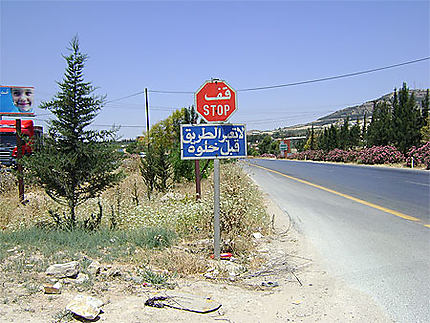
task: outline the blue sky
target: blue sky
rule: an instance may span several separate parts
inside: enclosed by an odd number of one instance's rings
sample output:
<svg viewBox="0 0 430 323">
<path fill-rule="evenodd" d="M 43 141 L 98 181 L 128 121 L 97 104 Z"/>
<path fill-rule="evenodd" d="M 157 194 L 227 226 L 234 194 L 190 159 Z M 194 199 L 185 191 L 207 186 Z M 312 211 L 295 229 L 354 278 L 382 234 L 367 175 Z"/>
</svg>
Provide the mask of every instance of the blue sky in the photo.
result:
<svg viewBox="0 0 430 323">
<path fill-rule="evenodd" d="M 143 94 L 122 100 L 115 100 L 147 89 L 152 90 L 194 92 L 209 78 L 225 79 L 236 90 L 302 81 L 361 71 L 390 65 L 430 56 L 429 1 L 167 1 L 0 1 L 0 85 L 35 86 L 36 103 L 51 99 L 58 89 L 56 84 L 63 76 L 65 64 L 62 54 L 67 54 L 66 46 L 75 34 L 79 36 L 82 51 L 89 55 L 84 76 L 113 102 L 106 104 L 94 123 L 99 130 L 113 124 L 122 126 L 119 133 L 123 138 L 134 138 L 145 130 L 145 102 Z M 238 93 L 238 110 L 229 121 L 246 124 L 248 129 L 267 130 L 311 121 L 344 107 L 361 103 L 381 96 L 406 82 L 410 88 L 428 88 L 430 84 L 430 60 L 384 71 L 342 79 L 304 85 Z M 174 109 L 193 105 L 193 94 L 163 94 L 149 92 L 149 100 L 151 125 L 167 117 Z M 36 109 L 36 123 L 40 124 L 51 117 L 47 111 Z"/>
</svg>

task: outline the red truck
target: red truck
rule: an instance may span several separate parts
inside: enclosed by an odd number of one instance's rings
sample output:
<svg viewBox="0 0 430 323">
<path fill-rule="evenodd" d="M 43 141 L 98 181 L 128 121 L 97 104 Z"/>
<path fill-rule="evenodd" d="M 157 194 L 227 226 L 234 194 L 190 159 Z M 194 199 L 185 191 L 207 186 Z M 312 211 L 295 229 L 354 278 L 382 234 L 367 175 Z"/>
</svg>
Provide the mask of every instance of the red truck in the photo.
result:
<svg viewBox="0 0 430 323">
<path fill-rule="evenodd" d="M 14 165 L 17 155 L 16 120 L 0 120 L 0 163 L 6 166 Z M 22 149 L 23 155 L 27 155 L 32 153 L 35 147 L 37 141 L 41 138 L 43 130 L 41 126 L 34 126 L 33 121 L 31 120 L 21 120 L 21 130 L 23 137 L 23 142 Z"/>
</svg>

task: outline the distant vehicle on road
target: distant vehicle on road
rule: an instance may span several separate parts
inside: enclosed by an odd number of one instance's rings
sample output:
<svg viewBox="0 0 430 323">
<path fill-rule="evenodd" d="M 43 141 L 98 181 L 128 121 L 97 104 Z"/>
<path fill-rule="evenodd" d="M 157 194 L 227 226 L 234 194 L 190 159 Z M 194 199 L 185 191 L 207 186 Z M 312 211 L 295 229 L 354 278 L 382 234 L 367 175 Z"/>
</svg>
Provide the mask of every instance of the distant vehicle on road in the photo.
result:
<svg viewBox="0 0 430 323">
<path fill-rule="evenodd" d="M 13 166 L 16 162 L 17 154 L 18 150 L 17 147 L 16 124 L 16 120 L 0 120 L 0 163 L 6 166 Z M 28 155 L 32 153 L 35 148 L 36 142 L 41 138 L 43 130 L 42 126 L 34 126 L 33 121 L 31 120 L 21 120 L 21 130 L 23 137 L 23 142 L 22 149 L 23 155 Z"/>
</svg>

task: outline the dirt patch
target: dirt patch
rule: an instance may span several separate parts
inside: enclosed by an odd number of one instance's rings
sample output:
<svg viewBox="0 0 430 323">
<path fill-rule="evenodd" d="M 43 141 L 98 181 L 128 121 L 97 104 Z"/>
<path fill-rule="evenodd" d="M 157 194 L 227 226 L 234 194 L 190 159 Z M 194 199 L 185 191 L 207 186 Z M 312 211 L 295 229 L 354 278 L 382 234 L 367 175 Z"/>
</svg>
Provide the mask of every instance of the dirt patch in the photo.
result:
<svg viewBox="0 0 430 323">
<path fill-rule="evenodd" d="M 368 296 L 349 288 L 341 280 L 329 276 L 322 267 L 315 251 L 301 234 L 291 225 L 289 217 L 271 201 L 266 199 L 268 211 L 273 220 L 274 233 L 269 236 L 256 236 L 254 241 L 258 244 L 255 253 L 248 260 L 254 263 L 254 270 L 221 279 L 208 279 L 202 275 L 174 280 L 173 289 L 155 289 L 132 279 L 128 275 L 116 276 L 107 276 L 105 280 L 101 279 L 90 289 L 68 288 L 67 283 L 60 295 L 45 295 L 39 288 L 38 282 L 46 280 L 43 274 L 14 277 L 4 272 L 0 275 L 2 290 L 0 294 L 0 322 L 72 322 L 77 320 L 63 309 L 77 294 L 94 295 L 105 302 L 97 322 L 217 322 L 221 321 L 232 322 L 391 322 L 386 315 Z M 172 296 L 176 293 L 185 293 L 194 295 L 200 299 L 211 299 L 222 304 L 221 308 L 211 313 L 202 314 L 165 307 L 159 308 L 144 306 L 146 300 L 157 295 Z M 220 261 L 224 264 L 230 261 Z"/>
</svg>

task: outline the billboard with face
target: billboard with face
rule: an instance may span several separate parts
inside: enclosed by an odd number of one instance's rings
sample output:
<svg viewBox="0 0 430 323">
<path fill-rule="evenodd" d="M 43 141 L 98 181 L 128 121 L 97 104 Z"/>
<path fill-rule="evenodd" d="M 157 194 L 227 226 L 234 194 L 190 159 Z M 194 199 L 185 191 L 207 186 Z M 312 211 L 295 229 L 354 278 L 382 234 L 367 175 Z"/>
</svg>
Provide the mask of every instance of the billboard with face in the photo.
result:
<svg viewBox="0 0 430 323">
<path fill-rule="evenodd" d="M 34 87 L 10 86 L 0 86 L 0 115 L 11 115 L 9 116 L 21 115 L 32 116 L 34 113 Z"/>
</svg>

